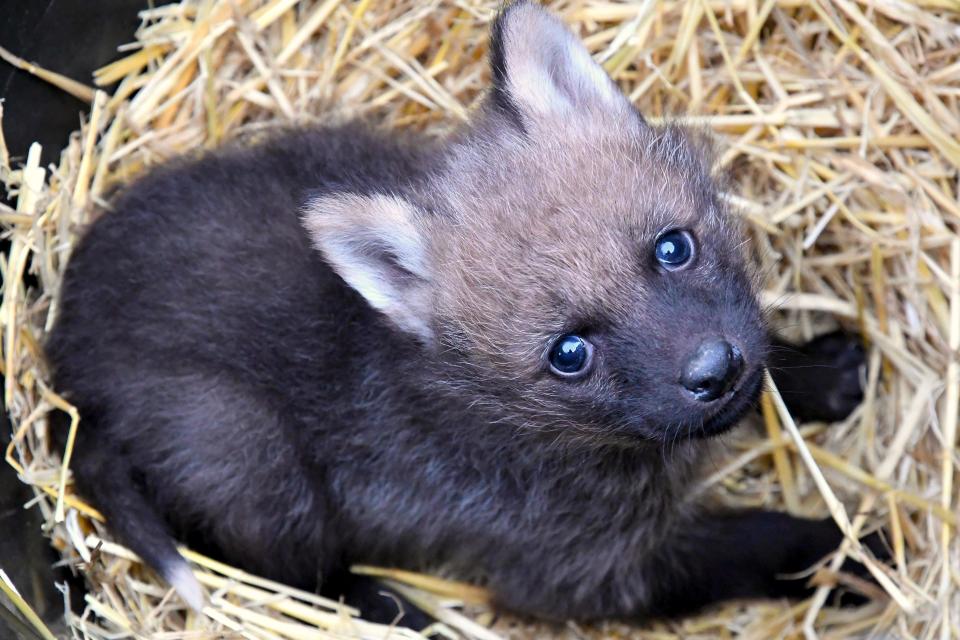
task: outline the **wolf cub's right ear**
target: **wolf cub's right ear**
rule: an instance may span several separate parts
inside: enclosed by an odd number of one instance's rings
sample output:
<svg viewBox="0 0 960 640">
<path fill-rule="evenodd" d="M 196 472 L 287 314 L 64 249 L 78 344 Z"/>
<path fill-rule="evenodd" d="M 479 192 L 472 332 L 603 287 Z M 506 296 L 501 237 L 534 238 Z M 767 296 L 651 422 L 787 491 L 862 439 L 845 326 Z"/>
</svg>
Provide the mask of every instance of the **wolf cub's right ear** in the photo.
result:
<svg viewBox="0 0 960 640">
<path fill-rule="evenodd" d="M 317 197 L 307 202 L 302 213 L 302 221 L 314 244 L 334 270 L 374 308 L 386 315 L 396 326 L 428 344 L 433 342 L 431 292 L 432 272 L 427 244 L 423 231 L 423 212 L 402 198 L 380 194 L 364 195 L 349 193 L 336 193 Z"/>
<path fill-rule="evenodd" d="M 493 99 L 499 105 L 529 121 L 553 115 L 586 115 L 590 112 L 603 112 L 621 116 L 633 111 L 630 103 L 600 65 L 595 62 L 586 48 L 569 30 L 561 20 L 534 2 L 527 0 L 519 0 L 505 7 L 493 23 L 490 46 L 490 59 L 493 76 Z"/>
</svg>

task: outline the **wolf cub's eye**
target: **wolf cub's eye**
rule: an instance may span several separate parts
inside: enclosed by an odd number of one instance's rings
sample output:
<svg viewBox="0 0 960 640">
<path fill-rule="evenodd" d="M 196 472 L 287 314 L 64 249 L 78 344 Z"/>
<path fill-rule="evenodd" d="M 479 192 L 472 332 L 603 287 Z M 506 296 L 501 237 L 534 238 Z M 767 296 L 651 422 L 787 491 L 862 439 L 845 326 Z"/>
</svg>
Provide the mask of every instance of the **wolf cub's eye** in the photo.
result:
<svg viewBox="0 0 960 640">
<path fill-rule="evenodd" d="M 686 265 L 692 260 L 695 248 L 693 239 L 689 232 L 682 230 L 671 230 L 660 235 L 655 244 L 655 256 L 658 263 L 668 270 L 676 270 Z"/>
<path fill-rule="evenodd" d="M 552 372 L 563 377 L 568 377 L 580 374 L 587 370 L 592 354 L 592 345 L 583 338 L 574 334 L 567 334 L 559 338 L 552 346 L 549 353 L 549 361 Z"/>
</svg>

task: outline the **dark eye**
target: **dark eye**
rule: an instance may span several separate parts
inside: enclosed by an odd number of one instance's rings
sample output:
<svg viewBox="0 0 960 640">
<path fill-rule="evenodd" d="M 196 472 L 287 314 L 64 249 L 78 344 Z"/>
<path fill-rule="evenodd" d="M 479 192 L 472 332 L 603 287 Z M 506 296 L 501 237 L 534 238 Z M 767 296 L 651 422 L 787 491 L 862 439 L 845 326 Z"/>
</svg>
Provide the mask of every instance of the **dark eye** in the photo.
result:
<svg viewBox="0 0 960 640">
<path fill-rule="evenodd" d="M 674 270 L 682 267 L 690 262 L 694 254 L 694 244 L 692 236 L 688 232 L 681 230 L 672 230 L 663 234 L 657 239 L 655 247 L 655 256 L 658 263 L 668 270 Z"/>
<path fill-rule="evenodd" d="M 549 353 L 549 360 L 552 372 L 562 376 L 572 376 L 583 372 L 587 369 L 592 351 L 592 346 L 582 337 L 573 334 L 569 334 L 560 337 L 554 344 Z"/>
</svg>

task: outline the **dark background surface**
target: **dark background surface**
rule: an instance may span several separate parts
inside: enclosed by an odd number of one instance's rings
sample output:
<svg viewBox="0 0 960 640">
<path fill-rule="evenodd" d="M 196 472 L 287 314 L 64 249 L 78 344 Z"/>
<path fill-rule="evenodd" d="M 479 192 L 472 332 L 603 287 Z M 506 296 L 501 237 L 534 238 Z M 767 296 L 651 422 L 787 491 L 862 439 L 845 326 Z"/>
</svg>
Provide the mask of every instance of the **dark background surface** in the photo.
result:
<svg viewBox="0 0 960 640">
<path fill-rule="evenodd" d="M 133 40 L 133 34 L 139 24 L 136 12 L 147 6 L 148 0 L 0 0 L 0 46 L 23 59 L 92 86 L 92 71 L 117 57 L 117 46 Z M 31 142 L 38 141 L 43 147 L 43 163 L 55 162 L 66 143 L 69 133 L 79 127 L 81 113 L 87 109 L 85 103 L 29 74 L 14 68 L 5 62 L 0 62 L 0 97 L 4 102 L 4 133 L 12 156 L 22 160 Z"/>
<path fill-rule="evenodd" d="M 118 57 L 117 46 L 133 40 L 133 34 L 139 23 L 137 12 L 148 6 L 148 0 L 0 0 L 0 45 L 18 57 L 92 86 L 92 71 Z M 66 580 L 68 576 L 52 569 L 57 556 L 41 533 L 41 518 L 38 509 L 23 510 L 24 504 L 33 497 L 32 491 L 20 482 L 11 468 L 0 460 L 0 568 L 4 569 L 22 594 L 53 627 L 57 627 L 63 612 L 63 601 L 53 582 Z M 24 160 L 30 144 L 35 141 L 43 146 L 42 163 L 57 162 L 71 132 L 79 127 L 81 114 L 88 108 L 85 103 L 37 78 L 0 60 L 0 97 L 3 101 L 3 131 L 14 168 Z M 0 447 L 5 448 L 10 439 L 11 429 L 4 409 L 0 418 Z M 0 617 L 0 639 L 19 637 Z M 71 589 L 76 591 L 81 583 L 72 580 Z M 0 250 L 5 252 L 9 246 L 4 242 Z"/>
</svg>

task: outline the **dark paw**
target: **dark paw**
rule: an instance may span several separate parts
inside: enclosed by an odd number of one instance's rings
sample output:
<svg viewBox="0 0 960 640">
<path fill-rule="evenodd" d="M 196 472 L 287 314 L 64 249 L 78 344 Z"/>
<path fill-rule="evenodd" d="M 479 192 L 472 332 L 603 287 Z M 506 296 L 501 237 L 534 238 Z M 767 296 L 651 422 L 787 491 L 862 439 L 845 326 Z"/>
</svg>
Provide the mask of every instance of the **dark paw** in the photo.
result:
<svg viewBox="0 0 960 640">
<path fill-rule="evenodd" d="M 420 632 L 434 622 L 433 618 L 392 590 L 373 578 L 349 574 L 338 577 L 334 584 L 324 590 L 333 598 L 343 597 L 347 604 L 358 609 L 365 620 L 386 625 L 396 624 Z"/>
<path fill-rule="evenodd" d="M 883 597 L 884 592 L 864 565 L 854 560 L 847 558 L 841 567 L 839 576 L 836 582 L 838 586 L 834 591 L 832 601 L 836 606 L 845 607 L 861 606 L 876 598 Z M 889 547 L 886 543 L 883 534 L 878 532 L 862 538 L 861 542 L 878 561 L 887 564 L 893 562 Z"/>
<path fill-rule="evenodd" d="M 859 405 L 863 397 L 862 377 L 865 364 L 865 356 L 860 337 L 841 331 L 836 331 L 818 337 L 804 345 L 794 346 L 783 343 L 775 343 L 769 361 L 771 374 L 792 415 L 800 421 L 836 421 L 844 419 Z"/>
<path fill-rule="evenodd" d="M 828 518 L 820 521 L 807 521 L 809 528 L 803 543 L 788 557 L 788 568 L 799 578 L 790 585 L 790 581 L 780 587 L 785 595 L 801 598 L 811 596 L 820 585 L 827 585 L 833 588 L 830 601 L 833 605 L 844 607 L 862 606 L 874 599 L 883 597 L 883 591 L 863 564 L 849 558 L 845 559 L 838 573 L 830 572 L 826 565 L 810 576 L 809 568 L 831 555 L 842 544 L 843 536 L 832 520 Z M 881 533 L 873 533 L 861 539 L 861 543 L 880 562 L 889 564 L 892 560 L 889 549 Z"/>
</svg>

